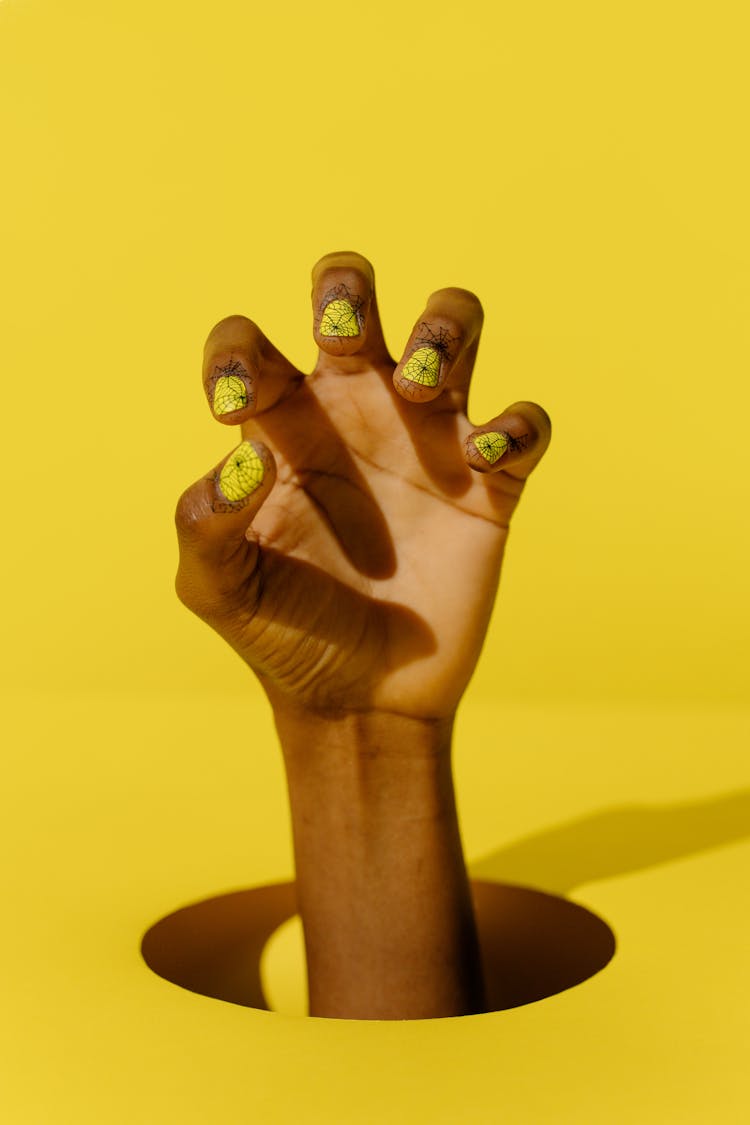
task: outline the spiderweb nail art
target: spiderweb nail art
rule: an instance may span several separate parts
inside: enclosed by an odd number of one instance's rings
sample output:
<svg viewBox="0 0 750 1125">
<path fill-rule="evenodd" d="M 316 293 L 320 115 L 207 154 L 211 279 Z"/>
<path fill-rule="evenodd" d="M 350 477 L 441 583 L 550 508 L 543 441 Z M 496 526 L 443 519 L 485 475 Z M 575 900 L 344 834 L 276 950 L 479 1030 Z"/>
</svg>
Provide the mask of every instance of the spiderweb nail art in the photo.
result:
<svg viewBox="0 0 750 1125">
<path fill-rule="evenodd" d="M 210 403 L 215 414 L 219 415 L 243 408 L 248 405 L 253 405 L 255 400 L 255 390 L 251 376 L 241 361 L 231 357 L 225 365 L 216 365 L 208 379 L 206 388 Z"/>
<path fill-rule="evenodd" d="M 318 331 L 319 335 L 326 337 L 355 337 L 361 334 L 365 319 L 361 311 L 364 303 L 362 297 L 351 292 L 345 284 L 340 284 L 326 292 L 320 303 Z"/>
<path fill-rule="evenodd" d="M 247 404 L 248 396 L 244 381 L 236 375 L 220 377 L 215 384 L 213 400 L 213 407 L 216 414 L 221 415 L 243 409 Z"/>
<path fill-rule="evenodd" d="M 216 499 L 212 506 L 215 512 L 238 510 L 246 505 L 251 495 L 262 483 L 265 473 L 265 467 L 262 459 L 250 441 L 246 441 L 240 444 L 227 459 L 220 471 L 215 474 L 214 481 L 226 501 Z"/>
<path fill-rule="evenodd" d="M 477 434 L 474 436 L 473 441 L 475 446 L 482 456 L 492 465 L 501 457 L 508 447 L 508 439 L 506 434 L 494 431 Z"/>
<path fill-rule="evenodd" d="M 494 465 L 506 451 L 515 452 L 520 452 L 528 446 L 531 435 L 527 433 L 514 437 L 506 431 L 497 430 L 476 433 L 466 438 L 465 446 L 468 454 L 480 453 L 484 461 Z"/>
<path fill-rule="evenodd" d="M 418 325 L 417 334 L 413 341 L 411 350 L 401 372 L 401 386 L 406 394 L 416 394 L 416 388 L 421 386 L 434 387 L 438 385 L 443 362 L 450 363 L 454 357 L 453 346 L 460 337 L 451 335 L 447 328 L 440 326 L 434 329 L 428 322 L 422 322 Z"/>
</svg>

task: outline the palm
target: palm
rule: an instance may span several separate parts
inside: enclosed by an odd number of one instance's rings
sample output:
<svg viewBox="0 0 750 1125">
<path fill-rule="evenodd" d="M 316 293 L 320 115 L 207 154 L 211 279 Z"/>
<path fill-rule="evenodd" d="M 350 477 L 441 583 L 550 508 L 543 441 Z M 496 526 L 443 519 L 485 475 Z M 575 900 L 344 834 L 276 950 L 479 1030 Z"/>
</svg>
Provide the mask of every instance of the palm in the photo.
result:
<svg viewBox="0 0 750 1125">
<path fill-rule="evenodd" d="M 253 523 L 264 549 L 263 596 L 256 613 L 246 618 L 232 643 L 249 663 L 283 690 L 317 706 L 359 705 L 419 714 L 455 706 L 476 662 L 493 601 L 509 520 L 524 483 L 503 473 L 481 477 L 466 466 L 461 443 L 473 427 L 446 394 L 431 404 L 415 405 L 399 398 L 392 385 L 393 364 L 388 370 L 368 366 L 344 376 L 323 366 L 283 401 L 243 426 L 243 437 L 263 439 L 273 448 L 279 473 L 273 491 Z"/>
</svg>

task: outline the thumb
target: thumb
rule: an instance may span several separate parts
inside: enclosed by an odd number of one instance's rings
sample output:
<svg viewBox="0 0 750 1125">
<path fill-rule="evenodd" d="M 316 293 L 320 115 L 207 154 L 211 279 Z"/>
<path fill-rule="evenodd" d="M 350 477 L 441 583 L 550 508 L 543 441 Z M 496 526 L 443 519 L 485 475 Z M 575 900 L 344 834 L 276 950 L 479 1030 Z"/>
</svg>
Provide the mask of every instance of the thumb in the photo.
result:
<svg viewBox="0 0 750 1125">
<path fill-rule="evenodd" d="M 226 607 L 244 591 L 256 570 L 260 548 L 251 526 L 253 519 L 270 492 L 276 477 L 275 462 L 269 449 L 261 442 L 243 441 L 208 474 L 186 489 L 178 500 L 175 516 L 180 555 L 176 584 L 179 599 L 201 617 Z"/>
</svg>

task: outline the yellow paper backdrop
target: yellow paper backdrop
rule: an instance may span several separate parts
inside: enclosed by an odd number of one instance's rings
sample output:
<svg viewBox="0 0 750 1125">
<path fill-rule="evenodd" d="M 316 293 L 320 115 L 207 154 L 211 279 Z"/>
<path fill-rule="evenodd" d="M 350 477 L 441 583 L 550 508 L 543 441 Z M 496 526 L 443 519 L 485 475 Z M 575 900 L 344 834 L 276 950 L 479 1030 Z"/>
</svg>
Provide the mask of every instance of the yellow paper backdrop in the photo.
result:
<svg viewBox="0 0 750 1125">
<path fill-rule="evenodd" d="M 3 448 L 10 502 L 6 624 L 14 683 L 38 678 L 40 645 L 45 651 L 45 676 L 59 686 L 183 691 L 243 689 L 248 677 L 225 646 L 208 638 L 169 594 L 177 554 L 170 520 L 177 493 L 225 454 L 232 437 L 208 415 L 199 377 L 203 340 L 216 320 L 238 311 L 250 316 L 301 366 L 313 362 L 308 270 L 329 249 L 356 248 L 374 261 L 388 343 L 397 352 L 433 288 L 456 284 L 477 291 L 487 311 L 471 406 L 478 423 L 520 397 L 540 401 L 554 419 L 553 443 L 519 510 L 510 541 L 495 621 L 474 691 L 496 693 L 492 671 L 502 663 L 507 696 L 740 699 L 746 686 L 748 535 L 748 185 L 744 22 L 740 5 L 463 4 L 379 3 L 364 10 L 316 5 L 43 2 L 7 0 L 0 5 L 4 134 L 2 351 L 6 390 Z"/>
<path fill-rule="evenodd" d="M 373 261 L 387 342 L 397 355 L 432 289 L 454 284 L 477 292 L 487 311 L 469 413 L 479 424 L 519 398 L 539 401 L 553 418 L 552 446 L 529 482 L 511 532 L 493 624 L 464 708 L 466 726 L 498 723 L 498 752 L 458 762 L 464 833 L 472 860 L 510 839 L 617 802 L 649 800 L 654 761 L 664 807 L 736 790 L 743 780 L 748 674 L 748 474 L 750 245 L 746 4 L 724 0 L 700 3 L 379 0 L 371 4 L 55 0 L 0 0 L 0 351 L 3 379 L 2 671 L 9 739 L 8 832 L 20 897 L 46 933 L 54 890 L 37 895 L 51 855 L 72 848 L 60 871 L 90 904 L 107 884 L 109 865 L 80 866 L 98 847 L 102 801 L 111 800 L 124 867 L 114 903 L 130 896 L 132 931 L 110 922 L 123 963 L 107 954 L 106 925 L 87 955 L 82 937 L 97 910 L 61 903 L 55 924 L 73 965 L 101 964 L 107 1002 L 80 1007 L 77 986 L 57 1002 L 60 1041 L 75 1026 L 75 1077 L 60 1062 L 47 1106 L 38 1084 L 55 1069 L 30 1048 L 13 1073 L 38 1101 L 13 1103 L 13 1122 L 76 1121 L 116 1122 L 198 1120 L 281 1120 L 264 1085 L 256 1117 L 226 1090 L 219 1117 L 205 1116 L 218 1071 L 171 1089 L 181 1049 L 152 1046 L 151 1005 L 219 1060 L 223 1043 L 241 1069 L 246 1012 L 186 994 L 152 976 L 137 958 L 138 933 L 182 901 L 292 873 L 281 772 L 262 695 L 231 649 L 179 604 L 172 589 L 177 553 L 171 515 L 179 492 L 227 453 L 234 435 L 212 421 L 199 383 L 203 341 L 214 322 L 234 312 L 251 316 L 297 365 L 313 364 L 309 268 L 328 250 L 356 249 Z M 596 1108 L 580 1117 L 580 1089 L 556 1080 L 567 1110 L 535 1079 L 513 1084 L 513 1122 L 666 1122 L 667 1085 L 682 1082 L 666 1053 L 648 1079 L 609 1074 L 600 1046 Z M 372 1086 L 364 1061 L 374 1028 L 361 1029 L 360 1062 L 343 1075 L 313 1035 L 344 1035 L 327 1021 L 261 1022 L 278 1047 L 268 1082 L 282 1075 L 287 1026 L 300 1057 L 313 1050 L 295 1120 L 338 1121 L 319 1083 Z M 585 987 L 520 1012 L 512 1073 L 536 1050 L 548 1074 L 569 1032 L 565 1004 L 584 1004 L 575 1019 L 591 1033 L 614 1001 Z M 424 1121 L 498 1121 L 497 1090 L 477 1061 L 466 1116 L 439 1092 L 454 1048 L 437 1024 L 402 1032 L 433 1070 L 416 1070 L 433 1106 Z M 619 934 L 620 906 L 633 934 L 667 889 L 607 881 L 599 907 Z M 117 1021 L 121 992 L 145 997 L 122 1024 L 122 1043 L 85 1079 L 84 1054 L 104 1050 L 90 1020 Z M 678 961 L 659 1022 L 659 1046 L 683 1021 L 685 984 L 708 945 Z M 222 804 L 237 781 L 236 808 L 260 780 L 246 832 L 224 839 Z M 718 1019 L 690 1048 L 725 1062 L 724 1087 L 735 1073 Z M 741 844 L 730 866 L 707 871 L 704 887 L 726 886 L 727 905 L 746 868 Z M 709 1078 L 701 1094 L 684 1095 L 676 1121 L 708 1120 Z M 619 1058 L 651 1058 L 626 1010 Z M 594 714 L 646 716 L 633 732 L 634 781 L 620 717 L 600 728 Z M 547 739 L 536 760 L 504 757 L 504 733 L 534 744 Z M 18 996 L 32 1045 L 37 1015 L 54 985 L 42 983 L 32 1014 L 25 984 Z M 142 1103 L 131 1085 L 142 1035 L 149 1041 Z M 32 973 L 60 982 L 55 959 L 42 943 Z M 691 891 L 690 860 L 675 864 L 674 903 Z M 203 803 L 206 833 L 192 836 L 192 793 Z M 186 786 L 178 812 L 167 810 L 173 783 Z M 629 1099 L 622 1118 L 610 1090 L 626 1086 Z M 177 832 L 173 861 L 164 861 L 165 832 Z M 740 1122 L 738 1100 L 715 1120 Z M 413 1090 L 399 1105 L 417 1121 Z M 265 764 L 244 760 L 246 737 Z M 105 1109 L 109 1081 L 120 1108 Z M 102 1100 L 86 1102 L 88 1080 Z"/>
</svg>

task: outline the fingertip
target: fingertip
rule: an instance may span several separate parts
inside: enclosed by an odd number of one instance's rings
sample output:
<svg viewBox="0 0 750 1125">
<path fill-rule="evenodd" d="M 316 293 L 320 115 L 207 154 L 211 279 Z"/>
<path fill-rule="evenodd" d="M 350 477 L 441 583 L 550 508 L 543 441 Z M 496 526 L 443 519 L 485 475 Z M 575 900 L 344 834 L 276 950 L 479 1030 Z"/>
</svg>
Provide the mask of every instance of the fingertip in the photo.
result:
<svg viewBox="0 0 750 1125">
<path fill-rule="evenodd" d="M 383 335 L 377 303 L 374 268 L 369 260 L 355 252 L 341 251 L 325 255 L 314 265 L 312 277 L 313 335 L 322 357 L 345 360 L 338 368 L 341 373 L 351 373 L 353 365 L 345 363 L 348 357 L 368 358 L 371 362 L 390 361 Z M 336 364 L 326 366 L 336 369 Z"/>
<path fill-rule="evenodd" d="M 268 495 L 276 477 L 275 461 L 268 447 L 261 442 L 244 440 L 209 472 L 184 491 L 178 500 L 175 517 L 178 538 L 191 554 L 214 560 L 229 547 L 242 540 L 248 525 Z"/>
<path fill-rule="evenodd" d="M 547 411 L 537 402 L 523 400 L 513 404 L 507 409 L 506 414 L 515 413 L 532 422 L 538 439 L 543 442 L 545 449 L 551 437 L 552 427 L 552 420 Z"/>
<path fill-rule="evenodd" d="M 400 372 L 396 371 L 393 376 L 393 386 L 400 397 L 406 401 L 419 405 L 432 401 L 442 393 L 442 386 L 432 387 L 423 385 L 402 376 Z"/>
<path fill-rule="evenodd" d="M 366 288 L 374 289 L 375 275 L 374 267 L 370 260 L 357 251 L 330 251 L 316 261 L 311 270 L 312 290 L 320 292 L 331 276 L 338 275 L 335 280 L 343 280 L 347 276 L 354 278 L 360 277 L 364 282 Z"/>
<path fill-rule="evenodd" d="M 394 384 L 401 395 L 410 401 L 421 403 L 432 401 L 441 394 L 452 378 L 451 374 L 469 339 L 466 330 L 458 320 L 445 312 L 426 320 L 430 307 L 430 301 L 422 319 L 415 324 L 405 351 L 394 373 Z"/>
<path fill-rule="evenodd" d="M 446 370 L 449 365 L 448 357 L 430 341 L 417 340 L 406 353 L 395 369 L 393 376 L 394 387 L 401 396 L 410 402 L 423 403 L 432 401 L 441 394 L 445 386 Z"/>
<path fill-rule="evenodd" d="M 259 539 L 248 534 L 254 517 L 268 495 L 275 478 L 275 462 L 270 450 L 261 442 L 243 441 L 212 470 L 183 492 L 178 501 L 175 516 L 179 548 L 179 562 L 175 585 L 179 599 L 200 616 L 212 619 L 219 608 L 225 609 L 245 589 L 259 558 Z"/>
<path fill-rule="evenodd" d="M 509 436 L 505 431 L 495 427 L 475 431 L 466 438 L 464 446 L 465 458 L 470 468 L 479 473 L 491 473 L 505 466 L 498 464 L 505 455 L 510 445 Z"/>
<path fill-rule="evenodd" d="M 234 315 L 219 322 L 210 333 L 205 345 L 202 369 L 202 382 L 209 406 L 215 419 L 225 425 L 237 425 L 274 405 L 304 379 L 304 375 L 275 347 L 254 321 L 238 315 Z"/>
<path fill-rule="evenodd" d="M 216 468 L 212 479 L 214 491 L 211 507 L 213 512 L 229 513 L 242 511 L 251 506 L 258 508 L 274 483 L 276 474 L 275 460 L 269 448 L 263 442 L 244 439 Z"/>
<path fill-rule="evenodd" d="M 478 427 L 469 434 L 465 441 L 465 458 L 470 467 L 480 473 L 494 473 L 502 470 L 524 481 L 541 459 L 549 443 L 551 430 L 551 421 L 546 411 L 536 403 L 517 402 L 484 426 Z"/>
<path fill-rule="evenodd" d="M 326 285 L 316 299 L 313 332 L 315 341 L 321 350 L 332 356 L 352 355 L 361 350 L 365 341 L 371 295 L 359 278 Z"/>
<path fill-rule="evenodd" d="M 237 425 L 254 414 L 257 396 L 257 379 L 249 360 L 245 357 L 231 355 L 227 357 L 219 357 L 214 360 L 204 383 L 207 399 L 215 419 L 224 425 Z"/>
</svg>

